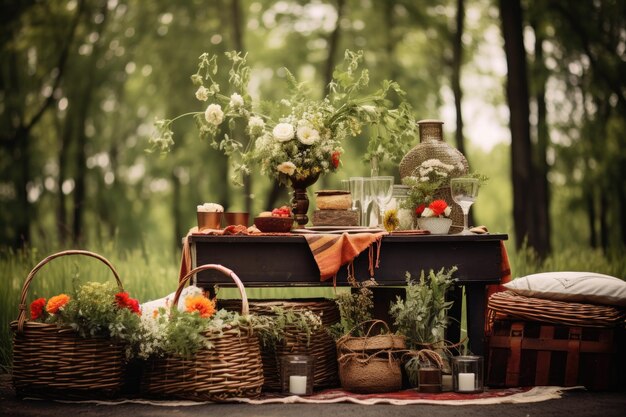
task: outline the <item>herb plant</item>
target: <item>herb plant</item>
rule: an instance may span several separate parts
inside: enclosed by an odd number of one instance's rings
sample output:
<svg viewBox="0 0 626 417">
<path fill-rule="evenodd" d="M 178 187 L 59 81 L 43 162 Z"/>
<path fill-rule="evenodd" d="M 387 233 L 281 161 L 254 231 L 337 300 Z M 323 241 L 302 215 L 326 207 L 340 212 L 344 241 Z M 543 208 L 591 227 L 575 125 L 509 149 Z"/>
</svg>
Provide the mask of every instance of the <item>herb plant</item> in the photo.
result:
<svg viewBox="0 0 626 417">
<path fill-rule="evenodd" d="M 407 286 L 405 299 L 398 297 L 396 301 L 391 304 L 389 312 L 394 319 L 394 323 L 400 333 L 406 337 L 408 346 L 412 349 L 418 349 L 428 345 L 432 346 L 443 341 L 444 332 L 449 322 L 448 311 L 453 304 L 445 299 L 447 291 L 453 286 L 455 281 L 452 277 L 457 268 L 453 267 L 446 271 L 443 268 L 437 272 L 430 270 L 427 278 L 423 270 L 418 281 L 411 279 L 410 273 L 406 273 Z"/>
</svg>

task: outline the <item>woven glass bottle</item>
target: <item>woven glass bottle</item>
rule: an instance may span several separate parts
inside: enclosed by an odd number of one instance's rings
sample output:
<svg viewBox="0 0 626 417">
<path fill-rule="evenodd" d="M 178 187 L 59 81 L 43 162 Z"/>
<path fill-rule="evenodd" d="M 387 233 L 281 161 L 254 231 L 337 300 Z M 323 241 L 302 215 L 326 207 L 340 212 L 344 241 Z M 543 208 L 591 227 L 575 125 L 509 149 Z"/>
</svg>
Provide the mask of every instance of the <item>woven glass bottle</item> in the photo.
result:
<svg viewBox="0 0 626 417">
<path fill-rule="evenodd" d="M 456 175 L 461 175 L 466 174 L 469 170 L 468 162 L 463 154 L 457 149 L 446 143 L 443 138 L 443 122 L 439 120 L 422 120 L 418 122 L 420 142 L 405 155 L 401 161 L 399 167 L 400 175 L 401 179 L 407 176 L 411 176 L 415 170 L 423 162 L 430 159 L 437 159 L 444 163 L 455 166 L 455 171 Z M 438 189 L 433 198 L 445 200 L 452 209 L 451 216 L 453 223 L 449 233 L 459 233 L 463 228 L 463 216 L 461 208 L 452 200 L 449 185 Z"/>
</svg>

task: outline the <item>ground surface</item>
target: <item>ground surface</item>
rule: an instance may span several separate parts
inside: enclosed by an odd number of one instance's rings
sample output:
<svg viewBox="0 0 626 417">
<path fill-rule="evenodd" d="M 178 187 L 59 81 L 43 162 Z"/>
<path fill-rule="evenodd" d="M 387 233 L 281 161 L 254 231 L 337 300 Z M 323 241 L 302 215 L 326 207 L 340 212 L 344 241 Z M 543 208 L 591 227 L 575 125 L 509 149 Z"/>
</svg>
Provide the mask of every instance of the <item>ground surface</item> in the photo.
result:
<svg viewBox="0 0 626 417">
<path fill-rule="evenodd" d="M 226 417 L 285 416 L 310 417 L 314 416 L 369 417 L 423 416 L 434 417 L 444 416 L 483 417 L 541 417 L 560 416 L 583 417 L 590 416 L 613 417 L 626 417 L 626 392 L 613 392 L 595 393 L 583 391 L 566 392 L 561 399 L 536 403 L 465 406 L 413 405 L 402 406 L 386 405 L 367 406 L 348 404 L 316 404 L 272 405 L 215 404 L 180 407 L 167 407 L 150 405 L 126 404 L 110 406 L 87 404 L 68 404 L 48 401 L 26 400 L 17 400 L 12 390 L 9 375 L 0 375 L 0 416 L 15 417 L 23 416 L 52 417 L 105 416 L 157 417 L 162 416 L 173 417 L 222 416 Z"/>
</svg>

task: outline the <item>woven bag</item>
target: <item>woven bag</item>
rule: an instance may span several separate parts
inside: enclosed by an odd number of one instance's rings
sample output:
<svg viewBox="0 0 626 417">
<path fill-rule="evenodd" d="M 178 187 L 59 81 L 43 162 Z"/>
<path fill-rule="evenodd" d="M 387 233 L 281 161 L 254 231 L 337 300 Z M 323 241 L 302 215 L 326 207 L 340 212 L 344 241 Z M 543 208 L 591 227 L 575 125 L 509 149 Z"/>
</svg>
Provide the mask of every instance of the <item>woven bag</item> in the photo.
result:
<svg viewBox="0 0 626 417">
<path fill-rule="evenodd" d="M 380 393 L 397 391 L 402 388 L 401 354 L 407 350 L 404 337 L 391 334 L 388 325 L 382 320 L 373 320 L 363 323 L 360 327 L 367 325 L 368 329 L 364 337 L 355 337 L 351 335 L 354 330 L 337 341 L 337 350 L 339 369 L 339 375 L 342 389 L 357 393 Z M 371 331 L 380 324 L 387 330 L 387 334 L 371 336 Z"/>
<path fill-rule="evenodd" d="M 37 264 L 28 275 L 22 288 L 18 318 L 10 326 L 13 333 L 13 383 L 17 397 L 33 397 L 59 399 L 87 399 L 110 398 L 116 396 L 122 387 L 124 370 L 124 346 L 109 338 L 102 337 L 82 338 L 71 328 L 28 320 L 26 299 L 30 285 L 36 274 L 43 266 L 55 258 L 71 255 L 82 255 L 96 258 L 102 262 L 112 271 L 119 289 L 124 291 L 119 276 L 109 261 L 100 255 L 85 250 L 69 250 L 50 255 Z"/>
<path fill-rule="evenodd" d="M 261 350 L 265 382 L 262 388 L 267 391 L 277 391 L 281 390 L 279 362 L 279 356 L 287 354 L 306 354 L 315 357 L 314 374 L 314 389 L 333 387 L 338 385 L 338 375 L 336 349 L 336 344 L 325 329 L 340 321 L 340 315 L 336 304 L 333 300 L 321 299 L 303 299 L 301 300 L 250 300 L 250 312 L 259 315 L 272 315 L 272 307 L 280 307 L 286 310 L 308 310 L 320 316 L 322 321 L 322 327 L 311 334 L 310 340 L 295 326 L 288 326 L 285 330 L 283 343 L 275 348 L 261 346 Z M 228 310 L 240 309 L 240 300 L 220 300 L 219 305 Z"/>
<path fill-rule="evenodd" d="M 161 358 L 155 358 L 147 362 L 142 376 L 141 389 L 143 394 L 159 397 L 221 402 L 234 397 L 256 397 L 260 394 L 263 383 L 263 371 L 258 338 L 248 328 L 232 328 L 223 331 L 221 335 L 207 334 L 207 338 L 213 345 L 212 349 L 201 348 L 193 358 L 187 359 L 172 355 Z M 180 280 L 172 305 L 176 306 L 183 289 L 189 279 L 199 272 L 207 270 L 217 270 L 230 277 L 236 284 L 242 298 L 241 315 L 249 315 L 249 306 L 245 290 L 241 281 L 233 271 L 220 265 L 207 264 L 195 268 Z"/>
</svg>

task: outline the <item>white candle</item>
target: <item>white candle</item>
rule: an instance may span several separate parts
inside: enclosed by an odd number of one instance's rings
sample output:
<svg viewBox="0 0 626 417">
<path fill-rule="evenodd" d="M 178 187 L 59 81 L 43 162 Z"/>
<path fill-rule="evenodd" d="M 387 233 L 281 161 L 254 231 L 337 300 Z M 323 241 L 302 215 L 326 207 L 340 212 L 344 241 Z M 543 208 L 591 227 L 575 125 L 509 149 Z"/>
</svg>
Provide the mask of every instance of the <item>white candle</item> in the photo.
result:
<svg viewBox="0 0 626 417">
<path fill-rule="evenodd" d="M 458 376 L 458 390 L 461 391 L 474 391 L 475 389 L 474 380 L 475 382 L 475 373 L 459 373 Z"/>
<path fill-rule="evenodd" d="M 292 394 L 298 394 L 296 395 L 306 394 L 307 388 L 307 376 L 297 376 L 293 375 L 289 377 L 289 392 Z"/>
<path fill-rule="evenodd" d="M 442 390 L 445 391 L 452 391 L 453 387 L 453 384 L 452 375 L 444 374 L 442 376 Z"/>
</svg>

